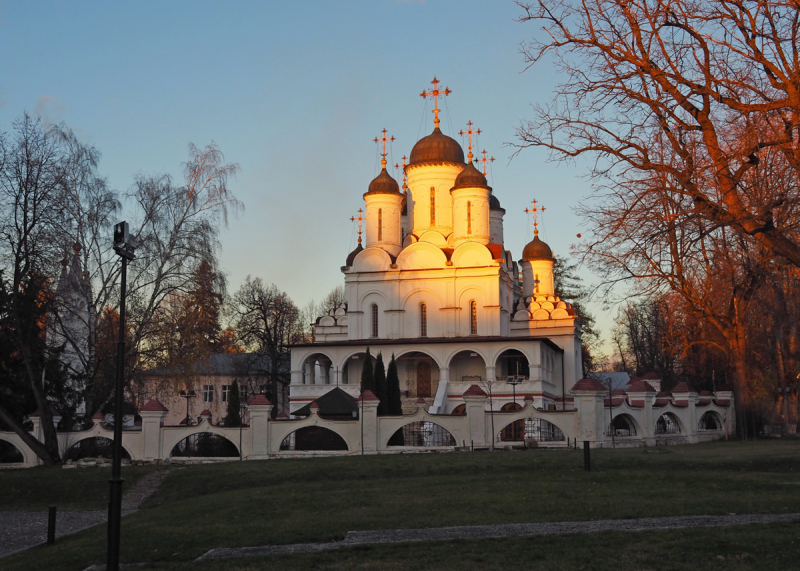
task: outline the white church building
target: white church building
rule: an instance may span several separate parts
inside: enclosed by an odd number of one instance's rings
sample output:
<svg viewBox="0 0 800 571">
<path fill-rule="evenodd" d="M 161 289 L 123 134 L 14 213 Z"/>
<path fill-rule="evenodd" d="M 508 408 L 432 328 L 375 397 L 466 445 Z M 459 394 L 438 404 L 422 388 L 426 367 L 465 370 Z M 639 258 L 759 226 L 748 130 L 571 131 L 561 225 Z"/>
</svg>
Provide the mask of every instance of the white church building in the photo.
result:
<svg viewBox="0 0 800 571">
<path fill-rule="evenodd" d="M 422 398 L 430 414 L 460 414 L 464 408 L 463 395 L 471 385 L 479 385 L 489 396 L 494 411 L 519 409 L 527 396 L 539 410 L 562 410 L 573 406 L 569 391 L 582 376 L 580 319 L 570 304 L 559 299 L 554 292 L 554 259 L 550 247 L 537 236 L 523 249 L 521 260 L 504 246 L 504 210 L 484 174 L 474 165 L 471 141 L 466 161 L 461 144 L 440 130 L 437 104 L 433 132 L 416 143 L 405 166 L 403 190 L 386 169 L 385 141 L 381 173 L 369 183 L 364 194 L 366 238 L 344 261 L 345 304 L 316 320 L 313 343 L 293 346 L 291 362 L 290 412 L 308 404 L 336 386 L 357 397 L 366 348 L 374 356 L 381 352 L 387 365 L 393 354 L 397 362 L 405 410 L 411 411 Z M 443 94 L 434 83 L 433 99 Z"/>
</svg>

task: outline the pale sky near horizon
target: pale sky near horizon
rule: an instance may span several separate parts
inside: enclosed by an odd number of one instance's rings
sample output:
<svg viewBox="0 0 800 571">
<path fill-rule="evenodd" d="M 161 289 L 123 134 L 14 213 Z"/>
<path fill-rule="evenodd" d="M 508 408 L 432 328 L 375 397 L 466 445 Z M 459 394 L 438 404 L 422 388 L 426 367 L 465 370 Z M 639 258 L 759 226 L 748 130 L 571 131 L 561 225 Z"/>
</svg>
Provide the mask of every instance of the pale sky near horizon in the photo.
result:
<svg viewBox="0 0 800 571">
<path fill-rule="evenodd" d="M 180 180 L 180 164 L 186 160 L 189 141 L 201 147 L 213 141 L 242 170 L 231 186 L 246 212 L 221 232 L 220 264 L 234 292 L 249 273 L 279 286 L 301 307 L 313 298 L 319 300 L 344 280 L 339 268 L 356 243 L 351 218 L 363 204 L 362 195 L 381 168 L 374 139 L 384 127 L 396 138 L 389 158 L 392 165 L 408 154 L 416 141 L 432 131 L 432 104 L 419 97 L 435 75 L 454 92 L 445 100 L 442 130 L 457 139 L 469 120 L 482 130 L 477 147 L 495 157 L 488 179 L 505 210 L 505 245 L 518 260 L 533 231 L 525 209 L 534 197 L 546 207 L 540 234 L 557 254 L 567 255 L 582 225 L 572 210 L 590 193 L 585 167 L 550 163 L 546 151 L 527 149 L 511 160 L 516 126 L 531 113 L 530 104 L 550 102 L 559 77 L 549 61 L 527 70 L 518 45 L 537 32 L 536 24 L 515 22 L 521 11 L 512 1 L 462 1 L 234 2 L 0 2 L 0 130 L 7 131 L 25 110 L 50 122 L 65 121 L 79 137 L 102 151 L 100 169 L 115 190 L 127 191 L 137 173 L 168 173 Z M 610 330 L 610 314 L 591 304 L 605 337 Z M 581 273 L 590 284 L 595 279 L 584 269 Z"/>
</svg>

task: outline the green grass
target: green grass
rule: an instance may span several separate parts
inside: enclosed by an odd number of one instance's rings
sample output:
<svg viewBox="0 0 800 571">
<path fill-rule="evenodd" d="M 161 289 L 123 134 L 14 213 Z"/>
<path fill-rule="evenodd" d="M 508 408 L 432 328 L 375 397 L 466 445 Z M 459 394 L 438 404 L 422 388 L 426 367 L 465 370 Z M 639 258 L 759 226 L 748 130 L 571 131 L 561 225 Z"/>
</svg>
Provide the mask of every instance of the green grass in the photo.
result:
<svg viewBox="0 0 800 571">
<path fill-rule="evenodd" d="M 110 468 L 87 467 L 66 470 L 58 468 L 35 467 L 28 469 L 10 469 L 0 470 L 0 510 L 39 510 L 55 504 L 59 509 L 107 509 L 109 489 Z M 135 466 L 123 468 L 124 492 L 143 476 L 156 470 L 165 469 L 160 466 Z"/>
<path fill-rule="evenodd" d="M 691 446 L 592 451 L 593 472 L 583 472 L 582 452 L 549 450 L 307 459 L 201 465 L 171 472 L 156 495 L 146 502 L 145 509 L 123 519 L 122 561 L 168 563 L 176 569 L 211 548 L 334 540 L 343 538 L 348 530 L 434 527 L 439 526 L 704 514 L 800 512 L 800 439 L 758 443 L 722 442 Z M 38 548 L 0 561 L 0 569 L 79 569 L 105 560 L 105 527 L 98 527 L 67 538 L 51 548 Z M 436 568 L 399 566 L 407 550 L 419 565 L 428 565 L 430 546 L 391 546 L 287 558 L 307 562 L 303 568 L 352 568 L 377 558 L 383 566 L 369 565 L 375 569 Z M 479 542 L 490 552 L 507 543 L 511 552 L 526 553 L 541 542 L 552 542 L 556 551 L 570 552 L 567 538 L 542 538 Z M 740 533 L 753 535 L 759 547 L 769 526 L 747 526 Z M 458 542 L 437 542 L 435 552 L 456 553 Z M 652 534 L 607 534 L 622 543 Z M 345 558 L 351 563 L 342 567 L 324 567 L 323 562 Z M 701 532 L 673 532 L 680 542 Z M 271 568 L 268 560 L 265 567 L 248 567 L 256 563 L 242 563 L 241 569 Z M 647 568 L 648 562 L 633 562 L 629 568 Z M 712 536 L 729 537 L 719 530 L 706 530 Z M 653 561 L 664 557 L 654 546 Z M 781 529 L 798 531 L 797 526 L 775 527 Z M 479 565 L 463 560 L 468 569 Z M 52 471 L 56 478 L 68 471 Z"/>
</svg>

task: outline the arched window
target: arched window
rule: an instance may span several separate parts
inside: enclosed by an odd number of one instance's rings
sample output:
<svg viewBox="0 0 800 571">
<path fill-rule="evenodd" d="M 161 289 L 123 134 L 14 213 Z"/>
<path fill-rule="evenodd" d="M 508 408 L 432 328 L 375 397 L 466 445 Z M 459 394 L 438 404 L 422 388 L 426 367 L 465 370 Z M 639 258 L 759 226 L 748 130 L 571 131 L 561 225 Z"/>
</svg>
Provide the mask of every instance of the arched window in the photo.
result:
<svg viewBox="0 0 800 571">
<path fill-rule="evenodd" d="M 469 200 L 467 203 L 467 234 L 471 234 L 471 203 Z"/>
<path fill-rule="evenodd" d="M 535 293 L 539 293 L 539 284 L 540 282 L 538 274 L 535 274 L 534 279 L 535 289 Z"/>
<path fill-rule="evenodd" d="M 475 301 L 470 301 L 469 307 L 470 309 L 470 334 L 475 335 L 477 334 L 477 305 Z"/>
<path fill-rule="evenodd" d="M 420 303 L 420 337 L 427 337 L 427 309 L 425 303 Z"/>
<path fill-rule="evenodd" d="M 382 242 L 382 209 L 378 209 L 378 239 L 377 237 L 378 242 Z"/>
<path fill-rule="evenodd" d="M 431 186 L 430 191 L 430 225 L 435 226 L 436 219 L 435 216 L 435 188 Z"/>
<path fill-rule="evenodd" d="M 376 304 L 371 304 L 371 337 L 378 338 L 378 308 Z"/>
</svg>

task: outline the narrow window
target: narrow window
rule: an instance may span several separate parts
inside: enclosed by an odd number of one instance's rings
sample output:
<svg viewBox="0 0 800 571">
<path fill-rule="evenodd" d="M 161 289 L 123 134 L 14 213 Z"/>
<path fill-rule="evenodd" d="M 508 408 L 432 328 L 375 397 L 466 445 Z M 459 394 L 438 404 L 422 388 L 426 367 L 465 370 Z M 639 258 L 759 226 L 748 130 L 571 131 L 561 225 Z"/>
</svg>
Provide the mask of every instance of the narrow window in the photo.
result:
<svg viewBox="0 0 800 571">
<path fill-rule="evenodd" d="M 430 225 L 435 226 L 436 219 L 435 218 L 435 188 L 431 186 L 430 193 Z"/>
<path fill-rule="evenodd" d="M 470 334 L 475 335 L 477 334 L 477 305 L 475 301 L 470 301 Z"/>
<path fill-rule="evenodd" d="M 539 278 L 538 274 L 535 274 L 534 279 L 535 289 L 535 293 L 539 293 L 540 292 L 539 287 Z"/>
<path fill-rule="evenodd" d="M 371 304 L 371 337 L 376 338 L 378 337 L 378 308 L 376 304 Z"/>
<path fill-rule="evenodd" d="M 222 389 L 221 396 L 221 402 L 223 402 L 227 403 L 231 385 L 222 385 L 221 388 Z"/>
<path fill-rule="evenodd" d="M 213 385 L 203 385 L 203 403 L 209 403 L 213 402 Z"/>
<path fill-rule="evenodd" d="M 382 209 L 378 209 L 378 242 L 382 242 Z"/>
<path fill-rule="evenodd" d="M 420 337 L 427 337 L 427 309 L 425 303 L 420 303 Z"/>
<path fill-rule="evenodd" d="M 471 234 L 471 202 L 467 201 L 467 234 Z"/>
</svg>

